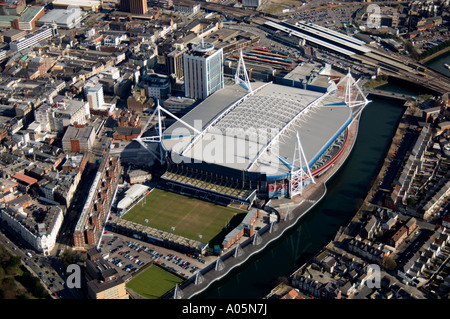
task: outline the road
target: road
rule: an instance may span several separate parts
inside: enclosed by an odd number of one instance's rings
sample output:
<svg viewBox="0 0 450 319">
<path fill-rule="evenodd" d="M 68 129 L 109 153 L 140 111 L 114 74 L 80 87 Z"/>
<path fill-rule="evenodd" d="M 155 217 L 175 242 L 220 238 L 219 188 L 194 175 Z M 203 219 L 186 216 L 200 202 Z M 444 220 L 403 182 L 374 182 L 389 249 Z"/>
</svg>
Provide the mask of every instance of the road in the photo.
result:
<svg viewBox="0 0 450 319">
<path fill-rule="evenodd" d="M 84 296 L 78 291 L 73 289 L 68 289 L 65 284 L 65 280 L 66 276 L 63 267 L 62 262 L 52 257 L 44 256 L 31 249 L 26 248 L 26 245 L 21 242 L 17 237 L 2 228 L 2 232 L 0 234 L 0 241 L 5 248 L 13 255 L 19 257 L 23 265 L 29 270 L 31 274 L 40 279 L 42 285 L 53 298 L 58 298 L 53 294 L 55 293 L 63 299 L 80 299 Z M 26 255 L 28 251 L 32 256 L 31 258 Z"/>
</svg>

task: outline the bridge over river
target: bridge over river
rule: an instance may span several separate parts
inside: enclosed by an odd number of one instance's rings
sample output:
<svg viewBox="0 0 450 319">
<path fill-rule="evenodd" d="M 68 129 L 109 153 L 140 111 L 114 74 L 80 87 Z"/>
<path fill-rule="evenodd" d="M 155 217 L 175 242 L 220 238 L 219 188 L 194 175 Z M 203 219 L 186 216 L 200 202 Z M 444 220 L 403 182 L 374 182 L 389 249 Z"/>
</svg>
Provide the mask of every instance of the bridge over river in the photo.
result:
<svg viewBox="0 0 450 319">
<path fill-rule="evenodd" d="M 363 88 L 362 90 L 365 95 L 370 99 L 373 97 L 376 97 L 384 99 L 399 101 L 405 102 L 411 99 L 415 100 L 416 99 L 414 96 L 406 94 L 393 92 L 386 91 L 377 89 L 373 89 Z"/>
</svg>

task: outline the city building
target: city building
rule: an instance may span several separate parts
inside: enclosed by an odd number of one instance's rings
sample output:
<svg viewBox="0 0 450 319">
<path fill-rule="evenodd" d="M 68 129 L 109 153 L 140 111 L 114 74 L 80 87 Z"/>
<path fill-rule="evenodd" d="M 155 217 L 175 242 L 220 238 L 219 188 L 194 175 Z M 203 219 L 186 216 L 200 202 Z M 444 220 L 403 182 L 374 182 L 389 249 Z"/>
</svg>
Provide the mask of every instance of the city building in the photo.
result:
<svg viewBox="0 0 450 319">
<path fill-rule="evenodd" d="M 147 2 L 149 7 L 158 7 L 162 8 L 169 9 L 173 7 L 173 0 L 150 0 Z"/>
<path fill-rule="evenodd" d="M 86 86 L 84 90 L 86 98 L 89 104 L 89 108 L 92 110 L 98 110 L 103 109 L 103 105 L 105 104 L 102 84 L 98 83 L 98 84 L 91 86 Z"/>
<path fill-rule="evenodd" d="M 120 0 L 120 10 L 126 12 L 128 12 L 134 14 L 144 14 L 148 12 L 147 4 L 147 0 Z"/>
<path fill-rule="evenodd" d="M 49 24 L 56 24 L 58 28 L 65 29 L 71 29 L 76 27 L 80 27 L 81 22 L 84 17 L 83 11 L 79 8 L 71 8 L 70 10 L 64 9 L 54 9 L 47 12 L 44 16 L 40 18 L 36 24 L 38 26 Z"/>
<path fill-rule="evenodd" d="M 262 2 L 262 0 L 242 0 L 242 6 L 249 7 L 254 7 L 256 8 L 260 6 Z"/>
<path fill-rule="evenodd" d="M 57 25 L 51 25 L 49 26 L 44 26 L 28 34 L 24 37 L 10 43 L 10 49 L 14 51 L 20 51 L 26 49 L 35 45 L 43 41 L 51 38 L 57 35 Z"/>
<path fill-rule="evenodd" d="M 122 172 L 120 164 L 120 157 L 111 155 L 105 151 L 99 166 L 98 170 L 90 187 L 87 197 L 73 233 L 73 249 L 85 251 L 97 244 L 103 231 L 103 227 L 111 205 L 113 194 L 118 182 L 119 177 Z"/>
<path fill-rule="evenodd" d="M 174 11 L 189 13 L 193 14 L 199 12 L 201 7 L 200 4 L 200 3 L 191 4 L 180 2 L 173 4 Z"/>
<path fill-rule="evenodd" d="M 258 209 L 252 208 L 246 215 L 240 224 L 227 234 L 224 239 L 221 246 L 225 250 L 229 248 L 238 241 L 244 236 L 248 237 L 252 237 L 254 233 L 254 228 L 253 226 L 256 220 L 259 216 L 259 212 Z"/>
<path fill-rule="evenodd" d="M 2 33 L 4 42 L 9 43 L 17 40 L 25 36 L 28 33 L 24 30 L 12 29 L 9 29 Z"/>
<path fill-rule="evenodd" d="M 203 41 L 193 44 L 191 50 L 183 54 L 184 77 L 185 89 L 185 96 L 189 98 L 198 99 L 202 100 L 224 87 L 223 62 L 223 49 L 215 49 L 213 45 Z"/>
<path fill-rule="evenodd" d="M 141 76 L 141 80 L 143 84 L 147 89 L 147 96 L 158 100 L 165 99 L 170 95 L 171 91 L 171 80 L 169 76 L 154 73 L 152 74 L 148 74 Z"/>
<path fill-rule="evenodd" d="M 0 2 L 0 14 L 9 16 L 13 16 L 21 14 L 25 9 L 26 7 L 26 0 L 4 0 Z"/>
<path fill-rule="evenodd" d="M 187 52 L 188 48 L 181 44 L 177 45 L 175 45 L 175 48 L 166 55 L 166 65 L 168 70 L 167 71 L 169 75 L 170 75 L 174 74 L 176 79 L 180 80 L 184 78 L 183 63 L 183 54 Z"/>
<path fill-rule="evenodd" d="M 179 96 L 172 96 L 162 101 L 162 106 L 166 109 L 173 113 L 178 114 L 185 114 L 191 110 L 194 106 L 196 101 L 193 99 L 188 98 Z"/>
<path fill-rule="evenodd" d="M 134 169 L 136 170 L 132 170 L 128 171 L 128 179 L 130 183 L 130 184 L 143 183 L 151 179 L 152 178 L 152 174 L 143 170 L 139 169 Z"/>
<path fill-rule="evenodd" d="M 101 1 L 97 0 L 56 0 L 52 2 L 52 4 L 54 9 L 65 9 L 78 7 L 85 11 L 87 11 L 98 12 L 98 11 L 101 6 Z"/>
<path fill-rule="evenodd" d="M 127 100 L 127 105 L 128 109 L 134 112 L 141 113 L 145 112 L 152 108 L 154 106 L 154 102 L 153 98 L 149 97 L 146 92 L 145 88 L 142 88 L 138 85 Z"/>
<path fill-rule="evenodd" d="M 94 248 L 88 250 L 86 265 L 87 291 L 89 299 L 129 299 L 129 296 L 126 290 L 125 283 L 122 277 L 120 277 L 116 269 L 113 268 L 108 262 L 104 260 L 99 252 Z"/>
<path fill-rule="evenodd" d="M 40 106 L 34 111 L 35 115 L 35 121 L 41 124 L 41 130 L 49 132 L 63 132 L 64 128 L 70 125 L 84 125 L 88 123 L 90 118 L 89 103 L 84 101 L 73 100 L 65 96 L 56 96 L 53 100 L 53 105 L 45 103 Z"/>
<path fill-rule="evenodd" d="M 13 21 L 13 27 L 16 29 L 24 30 L 29 31 L 33 30 L 37 26 L 37 21 L 46 14 L 43 6 L 31 6 L 26 8 L 19 18 Z"/>
<path fill-rule="evenodd" d="M 63 220 L 63 212 L 61 208 L 53 205 L 49 206 L 41 205 L 30 199 L 24 201 L 20 199 L 29 195 L 22 195 L 6 203 L 0 203 L 0 219 L 4 221 L 8 226 L 35 250 L 42 253 L 46 256 L 50 255 L 56 244 L 56 239 Z"/>
<path fill-rule="evenodd" d="M 82 127 L 78 128 L 73 126 L 68 126 L 62 140 L 62 146 L 65 153 L 86 153 L 90 151 L 92 147 L 95 140 L 95 129 L 91 126 Z"/>
</svg>

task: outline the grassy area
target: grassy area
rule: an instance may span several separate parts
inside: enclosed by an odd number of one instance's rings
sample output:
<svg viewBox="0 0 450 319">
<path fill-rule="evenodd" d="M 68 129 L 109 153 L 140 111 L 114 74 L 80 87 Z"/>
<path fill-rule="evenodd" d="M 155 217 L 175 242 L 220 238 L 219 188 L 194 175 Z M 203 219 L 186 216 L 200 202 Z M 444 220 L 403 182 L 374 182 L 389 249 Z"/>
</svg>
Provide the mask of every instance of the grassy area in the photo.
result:
<svg viewBox="0 0 450 319">
<path fill-rule="evenodd" d="M 141 273 L 140 273 L 128 283 L 127 282 L 126 287 L 131 289 L 135 292 L 144 297 L 148 299 L 157 299 L 159 298 L 175 287 L 175 285 L 181 283 L 182 279 L 159 267 L 160 266 L 152 265 L 147 269 Z"/>
<path fill-rule="evenodd" d="M 268 5 L 263 11 L 263 12 L 271 14 L 279 13 L 286 8 L 278 5 Z"/>
<path fill-rule="evenodd" d="M 207 202 L 158 189 L 153 189 L 143 202 L 137 204 L 128 212 L 122 218 L 127 220 L 179 235 L 188 238 L 211 244 L 220 244 L 219 237 L 223 237 L 224 228 L 229 224 L 228 231 L 232 229 L 233 225 L 237 225 L 245 216 L 245 212 L 235 209 L 217 205 Z M 198 235 L 202 236 L 201 240 Z M 148 222 L 144 222 L 147 218 Z"/>
<path fill-rule="evenodd" d="M 383 75 L 382 76 L 378 76 L 376 79 L 372 79 L 368 81 L 365 85 L 365 87 L 373 89 L 383 85 L 388 84 L 388 77 Z"/>
</svg>

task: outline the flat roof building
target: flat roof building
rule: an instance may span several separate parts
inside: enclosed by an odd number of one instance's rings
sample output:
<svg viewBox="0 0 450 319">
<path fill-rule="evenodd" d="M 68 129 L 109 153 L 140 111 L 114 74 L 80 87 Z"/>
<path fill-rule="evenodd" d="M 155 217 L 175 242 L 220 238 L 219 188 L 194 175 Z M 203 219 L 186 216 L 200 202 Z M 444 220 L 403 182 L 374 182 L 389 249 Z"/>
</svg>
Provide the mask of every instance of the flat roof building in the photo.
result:
<svg viewBox="0 0 450 319">
<path fill-rule="evenodd" d="M 37 24 L 38 26 L 46 24 L 51 24 L 55 23 L 58 28 L 67 29 L 71 29 L 77 27 L 79 27 L 82 20 L 84 16 L 83 11 L 79 8 L 71 8 L 70 10 L 62 9 L 54 9 L 48 12 L 42 17 L 38 20 Z"/>
<path fill-rule="evenodd" d="M 17 40 L 10 43 L 10 49 L 14 51 L 20 51 L 32 47 L 40 42 L 51 38 L 57 35 L 57 29 L 56 25 L 51 25 L 47 26 L 43 26 L 37 30 L 28 34 L 22 38 Z"/>
<path fill-rule="evenodd" d="M 99 9 L 101 5 L 101 1 L 95 0 L 54 0 L 52 4 L 55 9 L 57 8 L 62 9 L 66 9 L 69 7 L 78 7 L 85 11 L 89 11 L 98 12 Z"/>
<path fill-rule="evenodd" d="M 62 144 L 64 152 L 68 153 L 87 152 L 91 149 L 95 139 L 95 129 L 91 126 L 87 126 L 82 128 L 72 127 L 74 126 L 69 126 L 66 131 L 64 135 L 62 140 Z"/>
<path fill-rule="evenodd" d="M 122 277 L 120 277 L 116 269 L 112 268 L 112 266 L 102 258 L 100 253 L 94 248 L 88 250 L 88 258 L 86 262 L 86 269 L 88 280 L 87 287 L 89 299 L 129 299 L 129 296 L 126 290 L 125 283 Z"/>
<path fill-rule="evenodd" d="M 25 30 L 29 31 L 34 29 L 39 18 L 41 18 L 45 13 L 44 7 L 42 6 L 29 6 L 31 7 L 27 7 L 18 20 L 18 24 L 16 25 L 13 24 L 14 27 L 21 30 Z"/>
</svg>

